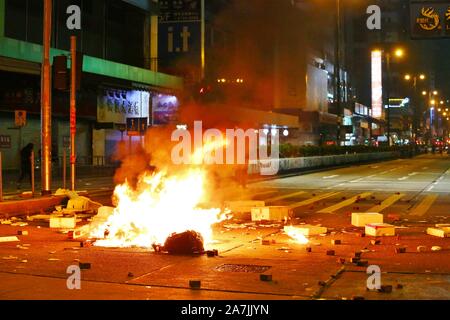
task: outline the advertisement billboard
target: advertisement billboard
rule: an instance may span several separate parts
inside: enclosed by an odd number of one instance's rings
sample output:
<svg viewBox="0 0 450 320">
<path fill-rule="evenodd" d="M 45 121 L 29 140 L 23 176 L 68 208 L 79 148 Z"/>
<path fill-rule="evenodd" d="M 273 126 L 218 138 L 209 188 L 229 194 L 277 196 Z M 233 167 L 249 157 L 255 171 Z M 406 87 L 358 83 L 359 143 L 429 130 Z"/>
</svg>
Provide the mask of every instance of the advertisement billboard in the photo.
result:
<svg viewBox="0 0 450 320">
<path fill-rule="evenodd" d="M 371 66 L 372 64 L 371 70 L 372 70 L 371 74 L 372 96 L 372 115 L 374 118 L 381 119 L 383 116 L 383 97 L 382 74 L 382 57 L 383 53 L 379 50 L 373 50 L 371 57 Z"/>
</svg>

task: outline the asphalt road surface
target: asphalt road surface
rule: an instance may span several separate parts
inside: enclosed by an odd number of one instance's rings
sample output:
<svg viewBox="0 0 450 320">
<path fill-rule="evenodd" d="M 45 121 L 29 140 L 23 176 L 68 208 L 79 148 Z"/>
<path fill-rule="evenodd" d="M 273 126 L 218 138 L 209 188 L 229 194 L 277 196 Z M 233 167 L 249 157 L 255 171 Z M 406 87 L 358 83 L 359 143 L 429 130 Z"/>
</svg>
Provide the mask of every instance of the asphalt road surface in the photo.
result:
<svg viewBox="0 0 450 320">
<path fill-rule="evenodd" d="M 29 236 L 19 236 L 20 243 L 0 243 L 0 299 L 243 299 L 247 300 L 268 299 L 350 299 L 357 296 L 375 300 L 416 299 L 450 299 L 450 251 L 449 238 L 439 238 L 426 235 L 425 228 L 439 224 L 450 223 L 450 156 L 428 155 L 410 159 L 404 159 L 336 169 L 309 174 L 279 178 L 252 183 L 247 189 L 231 190 L 228 200 L 264 200 L 267 205 L 289 206 L 293 211 L 293 224 L 307 223 L 329 227 L 328 235 L 312 237 L 308 246 L 295 243 L 284 234 L 282 223 L 258 224 L 250 222 L 243 215 L 215 227 L 216 247 L 220 253 L 219 257 L 211 258 L 156 254 L 146 249 L 80 248 L 78 242 L 68 240 L 66 235 L 47 228 L 45 224 L 22 227 L 0 226 L 0 236 L 16 235 L 18 230 L 29 230 Z M 380 238 L 381 244 L 371 244 L 372 237 L 360 237 L 361 229 L 350 226 L 351 212 L 379 212 L 384 214 L 385 221 L 396 225 L 397 236 Z M 367 278 L 367 266 L 357 266 L 350 263 L 350 258 L 362 250 L 363 259 L 371 265 L 379 266 L 382 273 L 382 285 L 393 285 L 392 293 L 370 292 L 366 290 Z M 91 263 L 91 269 L 82 271 L 82 290 L 68 290 L 66 268 L 81 261 Z M 108 201 L 110 194 L 105 191 L 92 192 L 94 199 Z M 189 280 L 201 280 L 201 290 L 190 290 Z M 274 281 L 264 282 L 260 280 L 260 273 L 272 275 Z M 398 247 L 406 247 L 406 254 L 395 253 Z M 342 245 L 333 245 L 331 240 L 342 240 Z M 326 254 L 330 249 L 335 251 L 334 257 Z M 416 249 L 420 246 L 425 246 L 422 253 Z M 432 251 L 431 247 L 440 247 L 440 251 Z M 307 252 L 306 247 L 311 247 L 312 252 Z"/>
</svg>

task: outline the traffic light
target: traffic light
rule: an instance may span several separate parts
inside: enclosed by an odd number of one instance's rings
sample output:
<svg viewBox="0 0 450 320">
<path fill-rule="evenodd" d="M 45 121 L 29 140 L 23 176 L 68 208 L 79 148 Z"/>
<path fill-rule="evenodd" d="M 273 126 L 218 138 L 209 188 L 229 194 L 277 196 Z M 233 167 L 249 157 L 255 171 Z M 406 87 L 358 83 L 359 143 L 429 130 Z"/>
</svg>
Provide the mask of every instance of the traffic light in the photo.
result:
<svg viewBox="0 0 450 320">
<path fill-rule="evenodd" d="M 64 55 L 59 56 L 55 56 L 53 63 L 53 84 L 55 89 L 63 91 L 67 91 L 70 90 L 71 73 L 71 69 L 67 67 L 68 57 Z M 81 85 L 82 71 L 83 66 L 84 56 L 81 52 L 77 52 L 76 63 L 76 89 L 79 90 L 81 89 Z"/>
<path fill-rule="evenodd" d="M 53 82 L 54 88 L 58 90 L 65 91 L 69 90 L 69 85 L 70 79 L 68 70 L 67 65 L 67 56 L 63 55 L 59 56 L 55 56 L 53 62 Z"/>
</svg>

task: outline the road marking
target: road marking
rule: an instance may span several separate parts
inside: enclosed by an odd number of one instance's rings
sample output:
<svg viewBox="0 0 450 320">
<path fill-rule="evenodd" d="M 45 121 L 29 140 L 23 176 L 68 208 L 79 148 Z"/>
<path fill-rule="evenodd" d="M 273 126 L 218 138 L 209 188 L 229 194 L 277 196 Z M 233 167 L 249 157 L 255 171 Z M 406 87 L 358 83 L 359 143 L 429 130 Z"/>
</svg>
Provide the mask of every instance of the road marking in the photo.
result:
<svg viewBox="0 0 450 320">
<path fill-rule="evenodd" d="M 333 176 L 328 176 L 322 178 L 324 179 L 332 179 L 340 176 L 338 175 L 331 175 Z"/>
<path fill-rule="evenodd" d="M 420 204 L 411 211 L 410 215 L 415 216 L 421 216 L 425 215 L 437 199 L 438 197 L 438 195 L 429 195 L 424 198 L 424 199 Z"/>
<path fill-rule="evenodd" d="M 306 200 L 290 205 L 290 208 L 293 209 L 308 205 L 312 204 L 321 200 L 329 198 L 337 195 L 341 193 L 342 192 L 330 192 L 332 193 L 327 193 L 314 197 L 310 199 Z"/>
<path fill-rule="evenodd" d="M 378 213 L 389 207 L 398 201 L 406 195 L 404 194 L 400 194 L 398 195 L 393 195 L 388 198 L 381 203 L 381 205 L 379 205 L 375 206 L 367 211 L 368 212 L 374 212 Z"/>
<path fill-rule="evenodd" d="M 407 177 L 403 177 L 398 179 L 399 181 L 403 181 L 409 179 L 408 175 Z"/>
<path fill-rule="evenodd" d="M 359 178 L 361 179 L 357 179 L 355 180 L 349 182 L 351 183 L 355 183 L 360 182 L 365 179 L 363 178 Z"/>
<path fill-rule="evenodd" d="M 417 172 L 412 172 L 414 173 L 411 173 L 407 176 L 414 176 L 420 174 Z"/>
<path fill-rule="evenodd" d="M 287 195 L 280 196 L 265 200 L 267 202 L 274 202 L 280 200 L 291 198 L 305 193 L 304 191 L 300 191 L 300 192 L 291 193 Z"/>
<path fill-rule="evenodd" d="M 332 213 L 340 209 L 348 206 L 354 204 L 357 200 L 366 198 L 371 195 L 372 195 L 372 192 L 366 192 L 368 193 L 363 193 L 359 195 L 343 201 L 339 203 L 327 208 L 320 211 L 317 213 Z"/>
</svg>

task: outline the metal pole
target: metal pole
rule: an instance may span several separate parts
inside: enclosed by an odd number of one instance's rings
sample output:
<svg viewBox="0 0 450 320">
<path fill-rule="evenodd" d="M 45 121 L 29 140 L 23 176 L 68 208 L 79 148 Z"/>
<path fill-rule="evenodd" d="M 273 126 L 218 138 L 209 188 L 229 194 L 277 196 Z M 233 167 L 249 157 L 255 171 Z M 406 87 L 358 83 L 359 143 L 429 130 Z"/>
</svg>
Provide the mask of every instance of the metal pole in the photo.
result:
<svg viewBox="0 0 450 320">
<path fill-rule="evenodd" d="M 76 155 L 76 94 L 76 81 L 77 77 L 76 72 L 76 67 L 77 51 L 76 53 L 77 40 L 76 36 L 71 36 L 71 81 L 70 104 L 70 124 L 71 146 L 71 153 L 70 157 L 71 171 L 71 190 L 75 192 L 75 177 Z"/>
<path fill-rule="evenodd" d="M 341 39 L 341 15 L 340 0 L 336 0 L 336 30 L 335 35 L 336 39 L 335 50 L 335 73 L 336 81 L 336 105 L 338 117 L 340 118 L 342 117 L 341 102 L 342 99 L 341 94 L 341 61 L 340 63 L 341 51 L 340 41 Z M 341 139 L 341 131 L 342 119 L 340 119 L 338 124 L 337 133 L 337 144 L 340 145 Z"/>
<path fill-rule="evenodd" d="M 387 97 L 387 131 L 388 145 L 391 146 L 391 137 L 390 108 L 390 75 L 391 71 L 390 60 L 391 60 L 390 53 L 386 53 L 387 65 L 387 83 L 386 87 Z"/>
<path fill-rule="evenodd" d="M 63 148 L 63 189 L 66 190 L 66 185 L 67 167 L 67 159 L 66 148 Z"/>
<path fill-rule="evenodd" d="M 205 72 L 206 62 L 205 51 L 206 47 L 205 43 L 206 31 L 205 10 L 205 0 L 201 0 L 201 79 L 202 81 L 205 77 Z"/>
<path fill-rule="evenodd" d="M 31 153 L 30 159 L 31 165 L 31 181 L 32 195 L 34 198 L 35 192 L 35 155 L 33 150 Z"/>
<path fill-rule="evenodd" d="M 2 154 L 0 151 L 0 202 L 3 201 L 3 189 L 2 172 Z"/>
<path fill-rule="evenodd" d="M 41 162 L 42 166 L 42 194 L 45 195 L 51 194 L 51 152 L 52 144 L 51 129 L 52 125 L 51 88 L 51 76 L 50 53 L 51 32 L 52 20 L 52 0 L 44 0 L 44 14 L 43 37 L 43 56 L 41 76 L 41 136 L 42 142 L 41 151 L 42 157 Z"/>
</svg>

